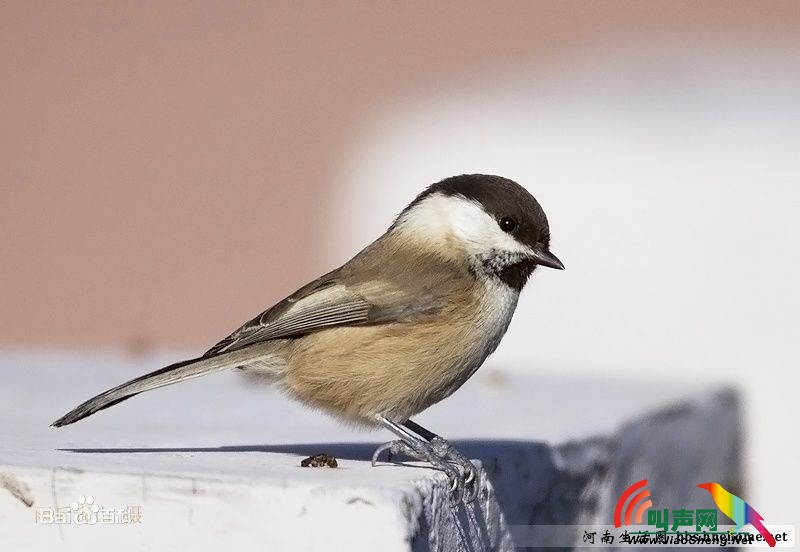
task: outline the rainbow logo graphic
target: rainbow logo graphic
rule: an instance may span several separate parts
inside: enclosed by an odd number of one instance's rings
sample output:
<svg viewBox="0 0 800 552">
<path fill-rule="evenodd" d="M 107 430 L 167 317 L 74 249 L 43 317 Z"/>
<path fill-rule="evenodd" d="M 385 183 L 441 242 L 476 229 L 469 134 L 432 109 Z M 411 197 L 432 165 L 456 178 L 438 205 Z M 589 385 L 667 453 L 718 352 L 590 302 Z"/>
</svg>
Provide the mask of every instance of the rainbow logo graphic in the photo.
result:
<svg viewBox="0 0 800 552">
<path fill-rule="evenodd" d="M 646 510 L 652 506 L 652 502 L 649 498 L 650 492 L 646 487 L 648 483 L 645 478 L 633 484 L 622 493 L 616 505 L 614 515 L 614 524 L 617 528 L 622 526 L 623 522 L 622 512 L 624 507 L 624 525 L 630 525 L 633 523 L 641 525 L 643 516 Z M 624 506 L 627 501 L 627 507 Z"/>
<path fill-rule="evenodd" d="M 763 524 L 763 517 L 750 505 L 742 499 L 723 488 L 719 483 L 713 482 L 702 483 L 696 486 L 708 491 L 711 495 L 713 500 L 721 511 L 733 520 L 735 524 L 734 530 L 739 530 L 745 525 L 752 525 L 766 541 L 770 547 L 776 546 L 776 539 L 767 528 Z"/>
</svg>

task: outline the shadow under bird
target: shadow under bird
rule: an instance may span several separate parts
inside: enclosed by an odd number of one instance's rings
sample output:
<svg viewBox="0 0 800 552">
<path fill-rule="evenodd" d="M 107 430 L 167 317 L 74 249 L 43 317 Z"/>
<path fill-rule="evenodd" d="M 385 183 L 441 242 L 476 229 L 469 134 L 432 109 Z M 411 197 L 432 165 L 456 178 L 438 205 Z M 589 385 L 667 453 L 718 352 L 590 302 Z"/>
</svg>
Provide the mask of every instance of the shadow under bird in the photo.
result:
<svg viewBox="0 0 800 552">
<path fill-rule="evenodd" d="M 521 291 L 537 265 L 563 270 L 563 264 L 549 250 L 550 235 L 547 217 L 536 199 L 520 185 L 503 177 L 487 175 L 460 175 L 443 180 L 425 189 L 401 212 L 388 230 L 344 265 L 305 286 L 250 321 L 197 358 L 179 362 L 137 378 L 93 397 L 54 422 L 52 426 L 66 426 L 140 393 L 229 368 L 237 368 L 250 377 L 277 385 L 291 397 L 354 424 L 386 427 L 398 438 L 379 447 L 373 457 L 373 466 L 382 452 L 404 453 L 448 474 L 453 500 L 474 501 L 480 485 L 477 468 L 443 438 L 413 422 L 410 418 L 452 394 L 477 370 L 498 345 L 507 330 Z"/>
</svg>

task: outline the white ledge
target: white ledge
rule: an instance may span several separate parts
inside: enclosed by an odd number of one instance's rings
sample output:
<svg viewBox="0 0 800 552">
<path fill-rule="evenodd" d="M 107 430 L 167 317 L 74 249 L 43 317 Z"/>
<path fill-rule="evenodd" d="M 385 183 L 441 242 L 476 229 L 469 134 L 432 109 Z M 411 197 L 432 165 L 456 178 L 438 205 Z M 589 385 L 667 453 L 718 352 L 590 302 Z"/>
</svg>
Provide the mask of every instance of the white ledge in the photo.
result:
<svg viewBox="0 0 800 552">
<path fill-rule="evenodd" d="M 716 480 L 738 481 L 739 440 L 735 397 L 729 393 L 700 392 L 700 397 L 675 406 L 682 390 L 656 385 L 648 396 L 636 384 L 562 381 L 484 369 L 456 395 L 416 420 L 453 440 L 459 450 L 483 463 L 486 486 L 475 504 L 450 507 L 445 476 L 419 464 L 370 466 L 371 451 L 388 433 L 357 433 L 289 402 L 273 392 L 249 388 L 233 374 L 215 376 L 136 397 L 66 429 L 49 428 L 48 423 L 93 394 L 158 366 L 157 359 L 133 361 L 111 356 L 94 357 L 0 354 L 0 370 L 9 382 L 0 392 L 0 531 L 8 548 L 86 550 L 89 545 L 113 546 L 114 550 L 168 549 L 303 550 L 512 550 L 511 527 L 537 524 L 605 523 L 618 488 L 644 469 L 653 484 L 700 476 L 695 465 L 713 473 Z M 46 523 L 49 509 L 68 508 L 82 496 L 91 496 L 105 516 L 135 514 L 133 518 L 91 525 Z M 338 458 L 338 468 L 301 468 L 300 459 L 322 451 Z M 675 467 L 658 461 L 682 439 L 681 459 Z M 696 439 L 681 438 L 687 428 L 702 435 Z M 666 403 L 673 406 L 651 416 L 650 410 Z"/>
</svg>

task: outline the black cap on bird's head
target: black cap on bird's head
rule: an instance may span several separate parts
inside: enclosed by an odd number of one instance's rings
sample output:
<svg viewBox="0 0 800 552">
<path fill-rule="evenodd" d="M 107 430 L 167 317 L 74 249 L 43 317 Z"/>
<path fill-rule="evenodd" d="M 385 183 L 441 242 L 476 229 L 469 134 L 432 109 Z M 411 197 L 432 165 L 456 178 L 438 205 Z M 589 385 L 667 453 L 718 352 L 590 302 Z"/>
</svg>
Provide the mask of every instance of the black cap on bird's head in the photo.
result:
<svg viewBox="0 0 800 552">
<path fill-rule="evenodd" d="M 450 177 L 431 186 L 423 193 L 432 193 L 439 192 L 445 195 L 459 195 L 479 203 L 487 213 L 493 216 L 501 229 L 532 249 L 535 253 L 534 263 L 556 269 L 564 269 L 563 265 L 558 258 L 549 251 L 550 234 L 548 220 L 538 201 L 524 187 L 509 179 L 492 175 L 473 174 Z"/>
<path fill-rule="evenodd" d="M 414 201 L 405 209 L 404 213 L 434 193 L 446 196 L 459 196 L 477 203 L 496 221 L 499 228 L 532 250 L 531 261 L 537 265 L 563 270 L 564 264 L 549 250 L 550 234 L 548 220 L 539 203 L 527 190 L 517 183 L 509 179 L 494 175 L 470 174 L 447 178 L 432 185 L 416 197 Z"/>
<path fill-rule="evenodd" d="M 520 291 L 538 265 L 561 270 L 565 265 L 549 250 L 550 232 L 547 217 L 536 199 L 524 188 L 512 180 L 494 175 L 471 174 L 447 178 L 430 186 L 416 197 L 399 215 L 390 229 L 409 232 L 423 242 L 437 242 L 443 248 L 450 238 L 461 244 L 474 265 L 484 272 L 495 276 L 512 288 Z"/>
</svg>

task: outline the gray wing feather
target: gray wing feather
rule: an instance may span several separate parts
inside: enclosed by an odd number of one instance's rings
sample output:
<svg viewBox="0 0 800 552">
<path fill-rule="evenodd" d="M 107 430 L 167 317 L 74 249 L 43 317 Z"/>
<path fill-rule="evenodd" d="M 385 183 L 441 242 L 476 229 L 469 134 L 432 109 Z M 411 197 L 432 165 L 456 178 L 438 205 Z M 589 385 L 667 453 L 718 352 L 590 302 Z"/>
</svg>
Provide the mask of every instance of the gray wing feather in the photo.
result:
<svg viewBox="0 0 800 552">
<path fill-rule="evenodd" d="M 314 331 L 340 325 L 371 324 L 406 321 L 429 315 L 446 306 L 449 297 L 459 284 L 453 278 L 464 275 L 439 259 L 416 251 L 399 260 L 388 261 L 381 249 L 375 247 L 375 242 L 342 267 L 327 274 L 300 289 L 293 294 L 248 322 L 209 350 L 204 356 L 210 356 L 243 348 L 256 343 L 274 339 L 299 337 Z M 402 267 L 402 277 L 392 271 L 391 267 Z M 396 256 L 399 250 L 388 249 Z"/>
<path fill-rule="evenodd" d="M 240 334 L 222 350 L 228 351 L 240 348 L 257 342 L 300 335 L 319 329 L 330 326 L 362 322 L 368 320 L 370 304 L 365 301 L 354 301 L 345 303 L 321 307 L 313 309 L 304 309 L 294 314 L 288 314 L 272 322 L 268 322 L 258 327 L 251 327 Z"/>
<path fill-rule="evenodd" d="M 209 350 L 204 356 L 210 356 L 239 349 L 262 341 L 299 336 L 320 329 L 337 325 L 363 323 L 369 320 L 373 305 L 363 297 L 349 289 L 331 274 L 324 277 L 303 288 L 253 319 Z"/>
</svg>

